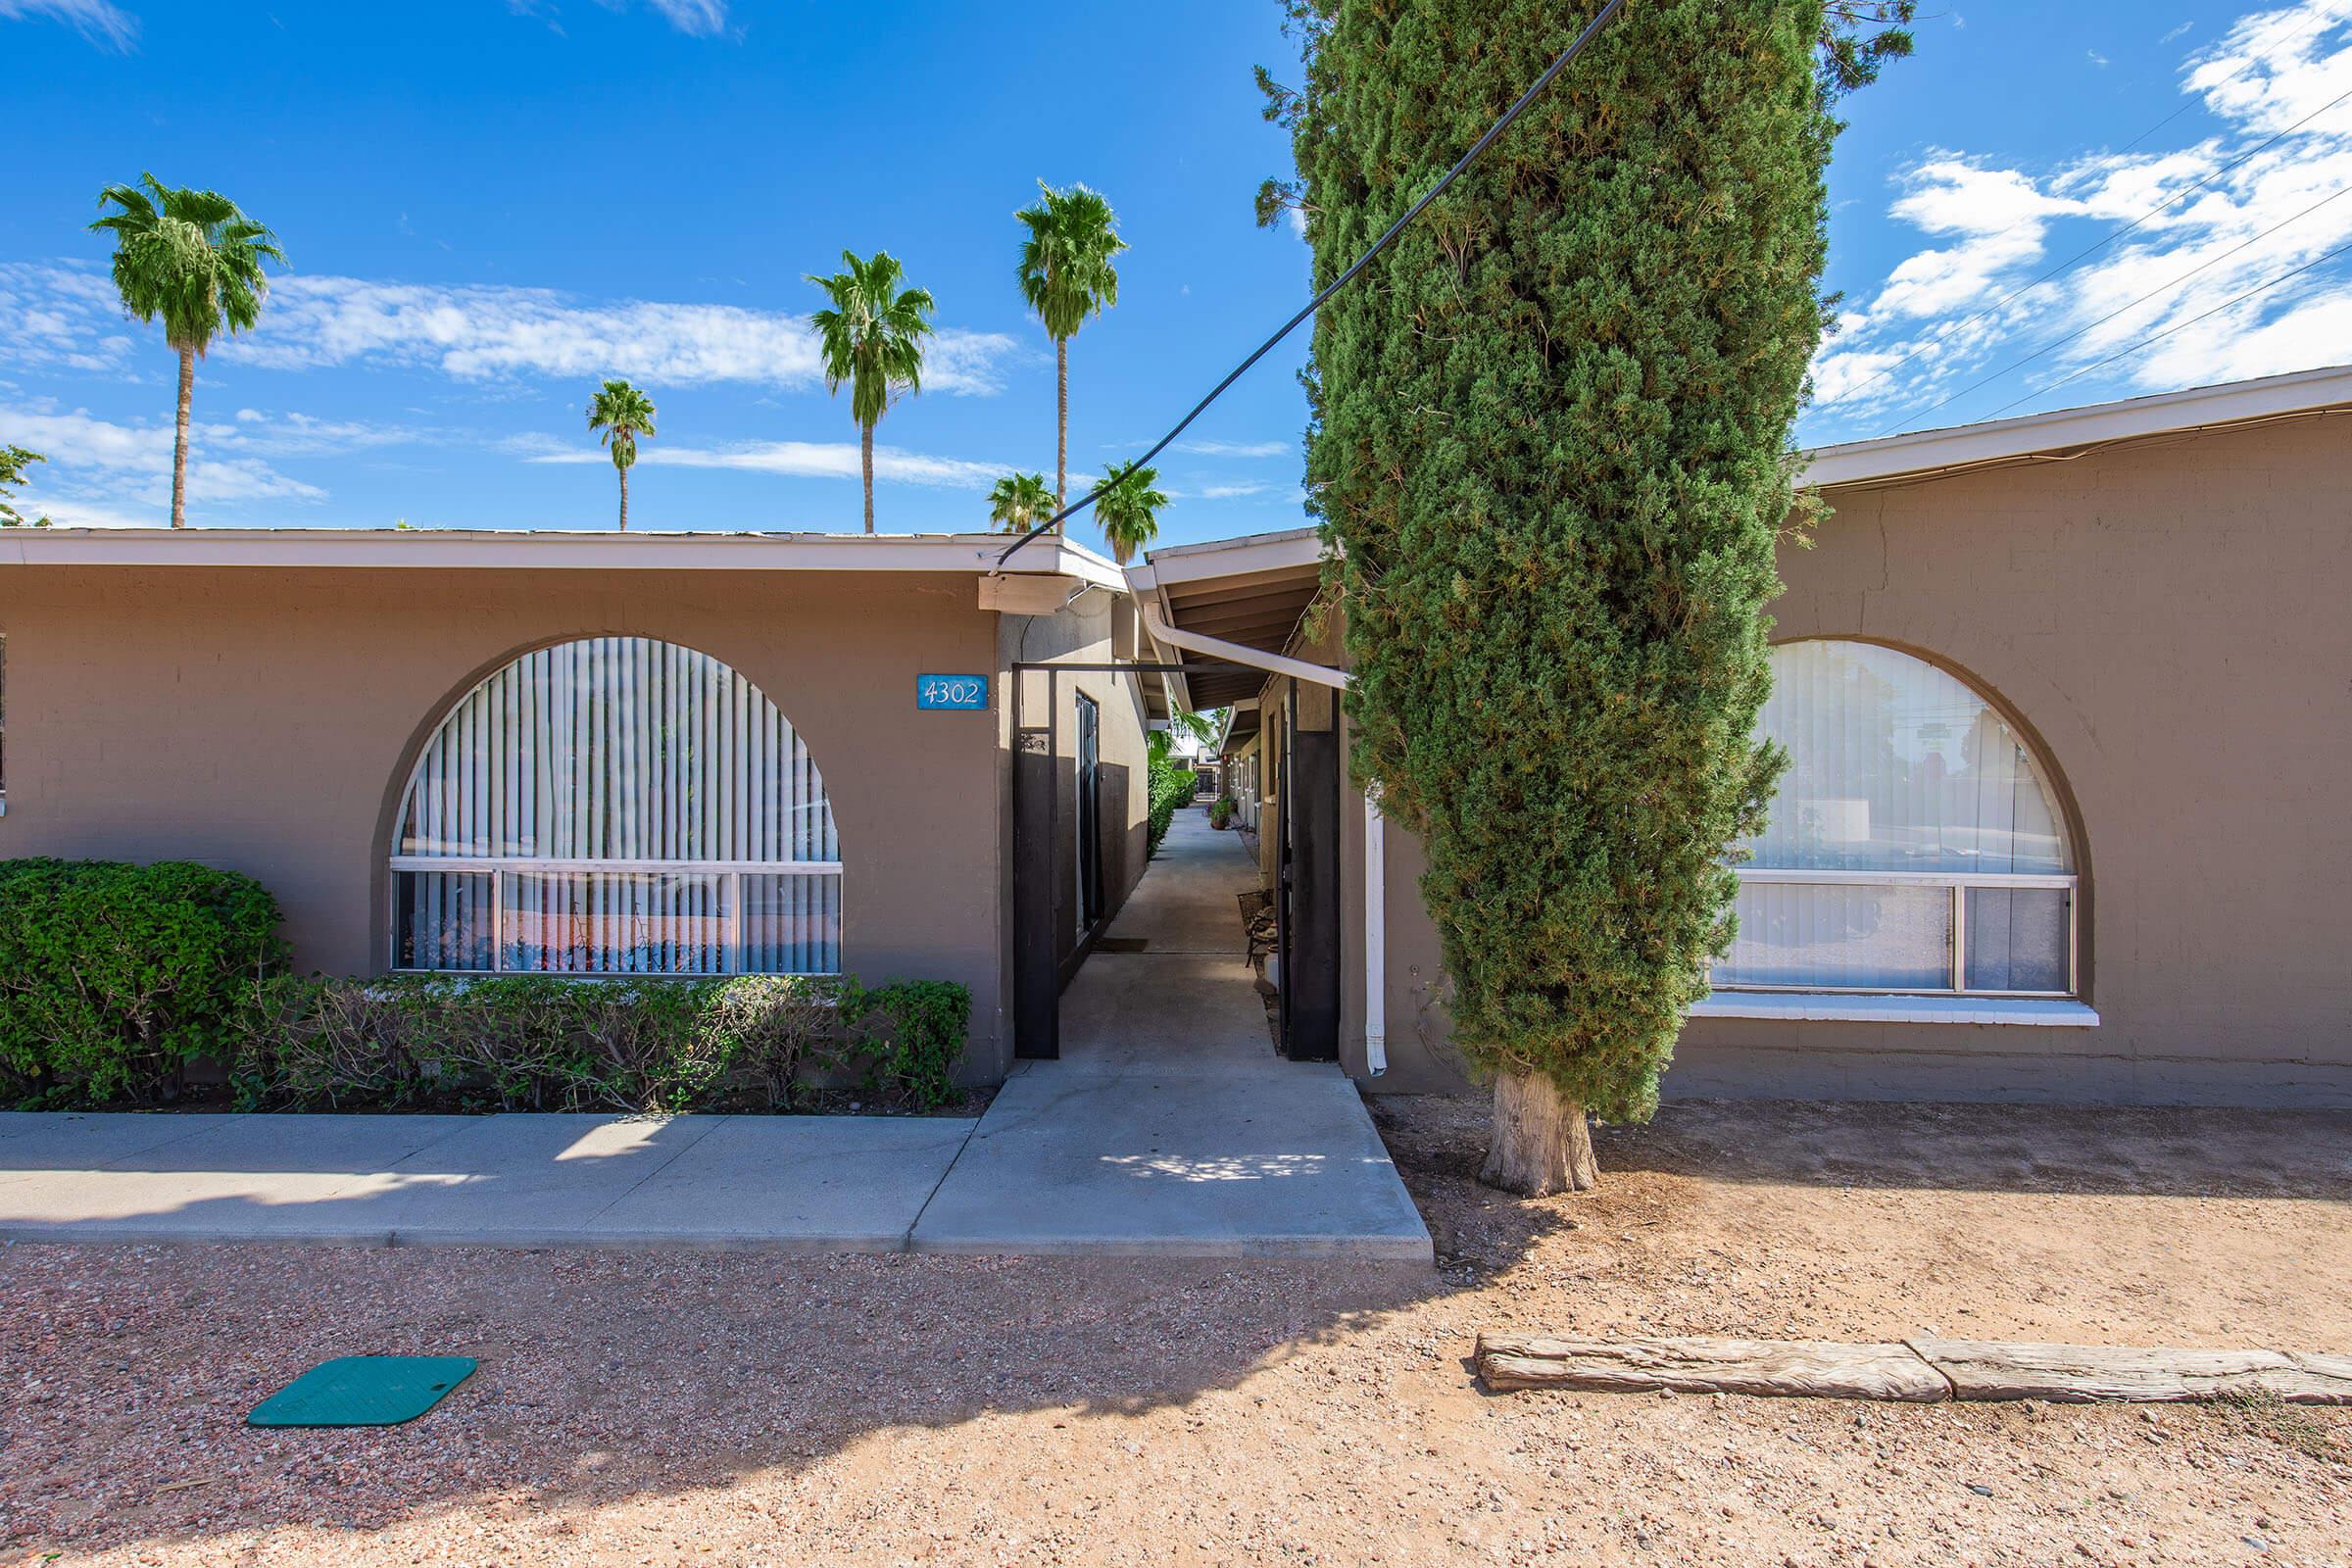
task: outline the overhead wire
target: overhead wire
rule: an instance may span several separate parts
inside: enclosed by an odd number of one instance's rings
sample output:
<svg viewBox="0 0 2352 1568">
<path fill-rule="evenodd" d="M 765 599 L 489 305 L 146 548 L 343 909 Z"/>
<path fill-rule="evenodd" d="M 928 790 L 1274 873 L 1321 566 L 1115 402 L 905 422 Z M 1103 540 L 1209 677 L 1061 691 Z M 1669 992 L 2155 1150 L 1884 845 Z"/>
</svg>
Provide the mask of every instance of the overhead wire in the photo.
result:
<svg viewBox="0 0 2352 1568">
<path fill-rule="evenodd" d="M 2127 347 L 2065 377 L 2026 394 L 1986 416 L 1989 419 L 2113 364 L 2203 320 L 2230 309 L 2341 256 L 2352 253 L 2352 242 L 2348 242 L 2212 308 Z"/>
<path fill-rule="evenodd" d="M 2344 186 L 2285 219 L 2092 321 L 2051 341 L 1909 416 L 1881 435 L 1897 434 L 1939 410 L 2025 366 L 2083 336 L 2147 302 L 2169 292 L 2202 272 L 2352 192 L 2352 186 Z"/>
<path fill-rule="evenodd" d="M 1900 359 L 1820 406 L 1826 408 L 1850 401 L 1968 326 L 2000 310 L 2026 294 L 2056 277 L 2202 190 L 2325 113 L 2352 98 L 2352 88 L 2212 172 L 2203 179 L 2173 196 L 1995 301 L 1940 330 Z"/>
<path fill-rule="evenodd" d="M 1237 366 L 1127 469 L 1141 467 L 1163 451 L 1227 389 L 1343 287 L 1354 278 L 1448 187 L 1474 164 L 1600 32 L 1622 8 L 1626 0 L 1608 0 L 1580 32 L 1460 159 L 1421 197 L 1344 270 Z M 1095 503 L 1111 485 L 1107 480 L 1018 538 L 999 556 L 997 571 L 1021 548 Z"/>
</svg>

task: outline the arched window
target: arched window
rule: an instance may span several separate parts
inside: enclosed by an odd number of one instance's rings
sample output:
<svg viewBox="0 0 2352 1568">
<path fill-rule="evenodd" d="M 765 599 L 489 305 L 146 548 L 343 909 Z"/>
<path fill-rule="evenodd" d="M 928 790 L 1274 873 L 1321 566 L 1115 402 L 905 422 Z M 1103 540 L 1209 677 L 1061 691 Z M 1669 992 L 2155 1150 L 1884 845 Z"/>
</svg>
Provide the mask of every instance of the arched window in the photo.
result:
<svg viewBox="0 0 2352 1568">
<path fill-rule="evenodd" d="M 2075 993 L 2077 877 L 2057 802 L 2020 739 L 1987 702 L 1950 672 L 1879 644 L 1806 640 L 1772 650 L 1773 692 L 1760 716 L 1759 731 L 1784 746 L 1790 758 L 1749 859 L 1740 866 L 1739 936 L 1712 978 L 1719 989 L 2063 995 Z"/>
<path fill-rule="evenodd" d="M 605 637 L 570 642 L 524 656 L 478 684 L 445 718 L 421 754 L 404 796 L 391 859 L 393 966 L 406 970 L 602 974 L 835 973 L 839 969 L 840 862 L 834 819 L 819 772 L 787 717 L 740 673 L 692 649 L 643 638 Z"/>
</svg>

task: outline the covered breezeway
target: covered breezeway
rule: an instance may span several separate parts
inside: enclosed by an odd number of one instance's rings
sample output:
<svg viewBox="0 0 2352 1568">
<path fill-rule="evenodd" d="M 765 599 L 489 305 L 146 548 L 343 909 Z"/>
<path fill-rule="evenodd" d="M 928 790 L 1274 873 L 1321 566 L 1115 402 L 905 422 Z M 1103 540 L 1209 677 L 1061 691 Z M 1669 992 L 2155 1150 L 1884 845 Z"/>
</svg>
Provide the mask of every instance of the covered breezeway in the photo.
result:
<svg viewBox="0 0 2352 1568">
<path fill-rule="evenodd" d="M 913 1227 L 913 1250 L 1337 1256 L 1428 1263 L 1432 1241 L 1351 1082 L 1333 1061 L 1289 1060 L 1277 1054 L 1249 962 L 1236 895 L 1257 888 L 1256 868 L 1234 834 L 1211 829 L 1199 807 L 1180 809 L 1160 854 L 1062 995 L 1060 1057 L 1019 1062 Z"/>
</svg>

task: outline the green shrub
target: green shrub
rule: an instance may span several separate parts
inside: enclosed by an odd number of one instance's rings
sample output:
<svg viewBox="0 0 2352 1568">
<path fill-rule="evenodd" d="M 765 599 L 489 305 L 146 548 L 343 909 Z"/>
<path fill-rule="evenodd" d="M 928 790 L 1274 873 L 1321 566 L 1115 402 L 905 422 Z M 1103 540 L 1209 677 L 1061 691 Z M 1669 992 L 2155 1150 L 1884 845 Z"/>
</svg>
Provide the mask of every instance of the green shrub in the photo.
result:
<svg viewBox="0 0 2352 1568">
<path fill-rule="evenodd" d="M 867 1081 L 886 1092 L 904 1096 L 916 1109 L 929 1110 L 952 1102 L 960 1096 L 951 1072 L 960 1056 L 968 1030 L 971 1003 L 969 990 L 958 984 L 935 981 L 904 981 L 862 992 L 858 999 L 868 1021 L 880 1020 L 881 1033 L 866 1035 Z"/>
<path fill-rule="evenodd" d="M 1148 825 L 1148 857 L 1155 856 L 1172 824 L 1174 812 L 1191 800 L 1197 787 L 1197 775 L 1191 770 L 1165 760 L 1153 761 L 1151 766 Z"/>
<path fill-rule="evenodd" d="M 790 1109 L 807 1087 L 857 1071 L 870 1097 L 928 1110 L 957 1099 L 952 1072 L 965 1045 L 971 1001 L 966 987 L 941 982 L 906 982 L 866 991 L 849 976 L 764 976 L 696 979 L 402 975 L 368 981 L 326 977 L 275 978 L 255 988 L 232 1074 L 240 1103 L 257 1108 L 437 1107 L 475 1110 L 682 1112 L 751 1102 Z"/>
<path fill-rule="evenodd" d="M 252 984 L 284 968 L 277 904 L 262 886 L 241 874 L 184 862 L 127 863 L 32 858 L 0 862 L 0 1096 L 22 1103 L 90 1105 L 150 1099 L 172 1091 L 188 1058 L 220 1052 Z"/>
<path fill-rule="evenodd" d="M 846 1068 L 845 1012 L 858 991 L 855 980 L 838 976 L 746 976 L 724 984 L 706 1006 L 711 1029 L 732 1042 L 731 1054 L 744 1072 L 756 1078 L 771 1109 L 790 1109 L 809 1080 L 835 1078 Z M 959 1055 L 963 1040 L 958 1035 L 955 1049 Z"/>
</svg>

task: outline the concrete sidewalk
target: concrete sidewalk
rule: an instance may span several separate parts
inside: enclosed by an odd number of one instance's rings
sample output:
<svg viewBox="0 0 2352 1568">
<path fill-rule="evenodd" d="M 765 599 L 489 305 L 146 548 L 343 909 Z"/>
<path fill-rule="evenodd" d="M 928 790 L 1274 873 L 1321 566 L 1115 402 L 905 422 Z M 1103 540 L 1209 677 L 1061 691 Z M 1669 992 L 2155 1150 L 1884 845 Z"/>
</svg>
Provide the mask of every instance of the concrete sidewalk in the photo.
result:
<svg viewBox="0 0 2352 1568">
<path fill-rule="evenodd" d="M 191 1242 L 272 1241 L 368 1245 L 768 1247 L 811 1250 L 901 1251 L 919 1214 L 977 1124 L 969 1118 L 543 1115 L 137 1114 L 15 1114 L 0 1116 L 0 1240 Z"/>
<path fill-rule="evenodd" d="M 1254 877 L 1236 842 L 1190 808 L 1112 930 L 1144 947 L 1090 956 L 1063 999 L 1063 1060 L 1024 1063 L 981 1118 L 705 1116 L 0 1113 L 0 1240 L 98 1242 L 293 1242 L 373 1245 L 745 1247 L 814 1250 L 1323 1256 L 1430 1263 L 1432 1243 L 1352 1085 L 1334 1065 L 1278 1058 L 1245 962 L 1234 893 Z"/>
</svg>

